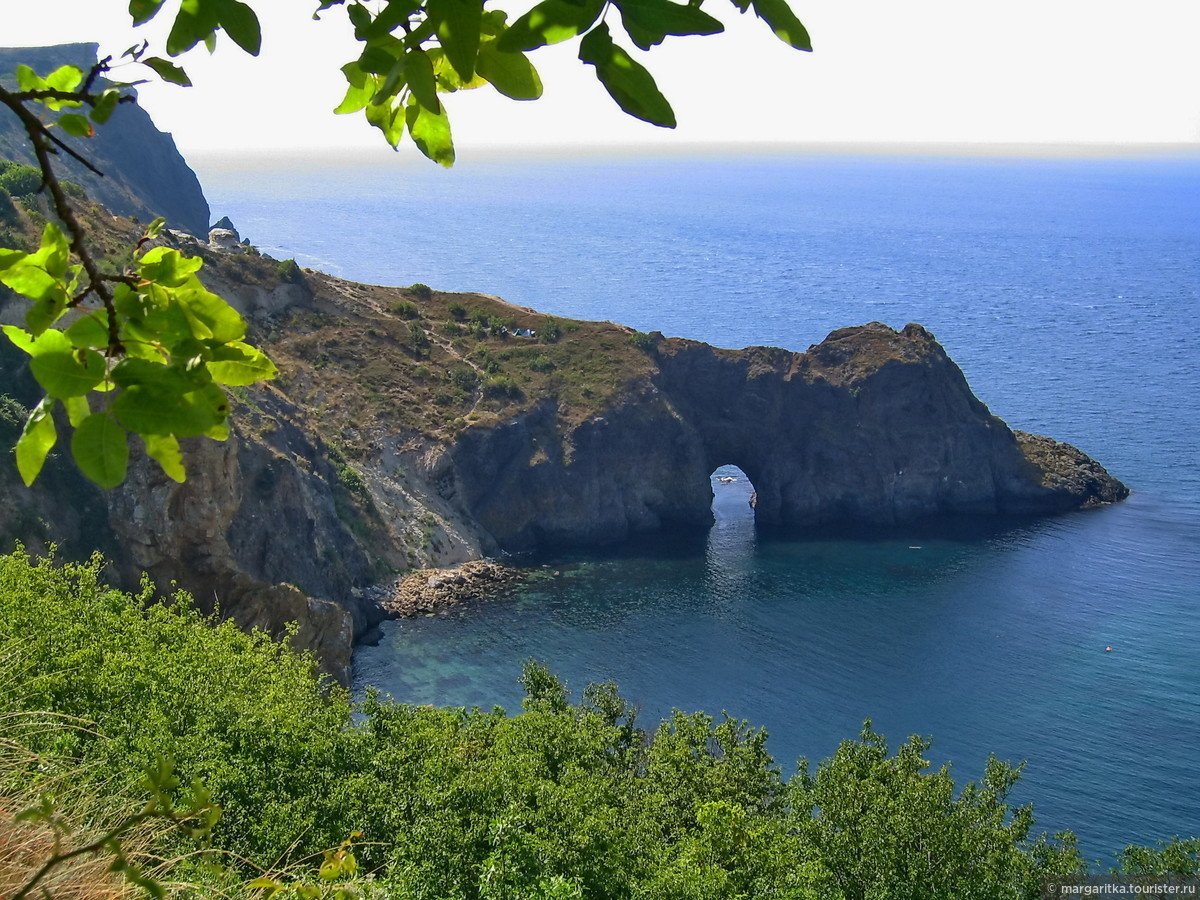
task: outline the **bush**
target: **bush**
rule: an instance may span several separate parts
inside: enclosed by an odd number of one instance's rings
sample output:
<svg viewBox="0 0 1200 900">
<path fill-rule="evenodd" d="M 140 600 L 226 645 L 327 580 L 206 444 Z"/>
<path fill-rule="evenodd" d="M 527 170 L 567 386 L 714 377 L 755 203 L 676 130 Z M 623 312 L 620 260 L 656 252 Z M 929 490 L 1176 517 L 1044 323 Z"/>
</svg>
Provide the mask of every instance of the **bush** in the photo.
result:
<svg viewBox="0 0 1200 900">
<path fill-rule="evenodd" d="M 645 352 L 650 352 L 654 350 L 661 336 L 659 333 L 648 333 L 637 331 L 631 336 L 631 340 L 635 347 Z"/>
<path fill-rule="evenodd" d="M 472 391 L 478 383 L 478 376 L 473 368 L 467 365 L 456 365 L 449 371 L 448 376 L 451 382 L 456 386 L 465 391 Z"/>
<path fill-rule="evenodd" d="M 465 320 L 467 316 L 467 308 L 460 302 L 456 301 L 449 304 L 448 309 L 449 314 L 454 320 L 461 321 Z"/>
<path fill-rule="evenodd" d="M 422 326 L 416 321 L 411 321 L 409 327 L 409 342 L 413 350 L 418 353 L 422 350 L 430 345 L 430 339 Z"/>
<path fill-rule="evenodd" d="M 554 362 L 543 354 L 539 354 L 532 359 L 529 364 L 529 368 L 533 371 L 541 373 L 552 371 L 555 367 Z"/>
<path fill-rule="evenodd" d="M 486 396 L 493 398 L 509 398 L 516 399 L 522 396 L 522 391 L 520 387 L 511 377 L 504 375 L 492 375 L 485 379 L 483 386 L 483 391 Z"/>
<path fill-rule="evenodd" d="M 395 315 L 403 319 L 413 320 L 420 317 L 420 310 L 412 301 L 396 301 L 390 305 L 390 311 Z"/>
<path fill-rule="evenodd" d="M 557 319 L 551 318 L 547 318 L 538 330 L 538 334 L 539 340 L 544 343 L 554 343 L 558 341 L 562 334 L 562 325 Z"/>
<path fill-rule="evenodd" d="M 433 291 L 428 285 L 421 283 L 414 283 L 408 289 L 416 298 L 422 302 L 428 302 L 432 299 Z"/>
<path fill-rule="evenodd" d="M 40 170 L 31 166 L 10 163 L 0 172 L 0 189 L 13 197 L 23 197 L 37 192 L 42 184 L 42 176 Z"/>
<path fill-rule="evenodd" d="M 276 265 L 276 274 L 279 279 L 284 282 L 300 284 L 305 282 L 303 272 L 293 257 L 279 261 Z"/>
<path fill-rule="evenodd" d="M 355 712 L 343 690 L 318 679 L 311 657 L 198 615 L 182 593 L 155 600 L 149 587 L 133 595 L 110 589 L 99 580 L 104 560 L 61 567 L 17 553 L 0 558 L 0 744 L 24 709 L 81 718 L 89 728 L 36 730 L 25 738 L 32 748 L 78 759 L 78 788 L 100 792 L 115 803 L 130 795 L 147 759 L 172 756 L 183 783 L 200 777 L 224 808 L 212 840 L 253 871 L 335 846 L 356 830 L 364 832 L 358 851 L 363 870 L 375 871 L 378 896 L 488 900 L 503 898 L 847 900 L 851 898 L 1018 898 L 1038 896 L 1043 877 L 1083 871 L 1072 839 L 1031 838 L 1032 814 L 1006 803 L 1019 771 L 992 761 L 980 782 L 957 787 L 945 769 L 929 771 L 926 742 L 912 738 L 893 754 L 869 726 L 810 773 L 807 764 L 787 783 L 767 752 L 765 733 L 737 720 L 678 712 L 648 731 L 636 725 L 636 711 L 611 684 L 589 685 L 578 702 L 550 672 L 535 663 L 525 667 L 523 712 L 398 705 L 370 695 Z M 1157 850 L 1127 849 L 1121 860 L 1131 870 L 1195 871 L 1197 843 L 1181 841 Z M 0 768 L 0 786 L 38 774 Z M 214 887 L 191 896 L 228 895 Z"/>
</svg>

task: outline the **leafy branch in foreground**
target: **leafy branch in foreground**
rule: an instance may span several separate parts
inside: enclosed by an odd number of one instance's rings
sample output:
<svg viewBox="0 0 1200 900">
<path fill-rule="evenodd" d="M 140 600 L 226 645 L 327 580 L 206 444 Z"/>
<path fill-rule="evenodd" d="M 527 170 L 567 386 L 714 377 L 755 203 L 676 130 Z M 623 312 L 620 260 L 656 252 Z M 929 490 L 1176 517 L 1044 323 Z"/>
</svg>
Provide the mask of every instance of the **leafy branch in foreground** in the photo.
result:
<svg viewBox="0 0 1200 900">
<path fill-rule="evenodd" d="M 0 102 L 19 118 L 31 143 L 57 222 L 47 223 L 36 251 L 0 249 L 0 282 L 31 302 L 22 328 L 10 324 L 2 328 L 11 342 L 30 356 L 30 371 L 47 394 L 29 415 L 16 448 L 17 467 L 26 485 L 33 483 L 59 438 L 54 412 L 61 405 L 72 428 L 71 453 L 82 472 L 102 487 L 113 487 L 124 481 L 129 457 L 129 432 L 140 435 L 146 451 L 171 478 L 181 482 L 185 476 L 178 438 L 202 435 L 222 440 L 228 435 L 228 401 L 220 385 L 245 385 L 274 376 L 275 368 L 265 355 L 242 340 L 246 332 L 245 320 L 224 300 L 206 289 L 196 276 L 203 262 L 162 246 L 144 250 L 162 231 L 162 219 L 150 224 L 120 272 L 103 272 L 52 161 L 60 150 L 82 160 L 54 131 L 87 138 L 130 96 L 115 86 L 96 84 L 111 62 L 105 59 L 86 75 L 75 66 L 63 66 L 43 78 L 25 65 L 17 69 L 17 91 L 0 86 Z M 30 108 L 40 106 L 58 117 L 46 122 Z"/>
</svg>

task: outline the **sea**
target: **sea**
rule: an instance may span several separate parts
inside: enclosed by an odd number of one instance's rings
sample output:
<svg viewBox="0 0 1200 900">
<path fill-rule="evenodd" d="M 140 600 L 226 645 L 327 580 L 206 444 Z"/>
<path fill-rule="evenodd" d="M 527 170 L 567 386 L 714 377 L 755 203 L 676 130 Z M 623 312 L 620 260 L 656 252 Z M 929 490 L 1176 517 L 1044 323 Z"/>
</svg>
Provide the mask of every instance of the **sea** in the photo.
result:
<svg viewBox="0 0 1200 900">
<path fill-rule="evenodd" d="M 1012 426 L 1069 441 L 1099 460 L 1134 491 L 1126 503 L 1015 526 L 877 536 L 792 539 L 755 532 L 745 474 L 726 467 L 713 473 L 715 524 L 707 534 L 533 560 L 539 575 L 515 595 L 448 615 L 386 624 L 381 642 L 356 652 L 354 689 L 374 686 L 403 702 L 519 709 L 522 662 L 542 660 L 577 692 L 590 681 L 615 680 L 649 727 L 675 708 L 741 718 L 768 730 L 768 746 L 786 775 L 801 756 L 819 761 L 870 722 L 895 745 L 913 733 L 932 738 L 931 764 L 949 763 L 959 783 L 980 776 L 990 753 L 1025 768 L 1012 800 L 1034 805 L 1038 831 L 1074 830 L 1086 857 L 1107 865 L 1122 846 L 1200 832 L 1200 156 L 1019 157 L 726 151 L 565 156 L 483 156 L 446 170 L 388 156 L 196 160 L 215 215 L 226 215 L 262 251 L 358 281 L 485 292 L 556 315 L 614 321 L 730 347 L 773 345 L 802 351 L 836 328 L 870 321 L 927 326 L 959 364 L 977 395 Z"/>
</svg>

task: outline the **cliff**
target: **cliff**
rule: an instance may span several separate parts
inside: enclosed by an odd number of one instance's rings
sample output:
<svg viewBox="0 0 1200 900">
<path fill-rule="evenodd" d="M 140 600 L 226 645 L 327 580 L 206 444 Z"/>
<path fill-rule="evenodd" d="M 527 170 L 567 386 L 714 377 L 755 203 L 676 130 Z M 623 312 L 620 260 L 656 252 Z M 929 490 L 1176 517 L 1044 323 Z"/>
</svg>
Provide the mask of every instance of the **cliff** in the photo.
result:
<svg viewBox="0 0 1200 900">
<path fill-rule="evenodd" d="M 116 214 L 137 216 L 146 222 L 160 215 L 166 218 L 171 227 L 207 236 L 211 213 L 198 180 L 181 156 L 170 134 L 159 131 L 143 108 L 135 104 L 122 104 L 104 127 L 97 129 L 94 137 L 85 141 L 75 140 L 79 150 L 105 174 L 100 178 L 64 154 L 58 160 L 63 176 L 83 186 L 88 194 Z M 0 76 L 8 83 L 18 63 L 28 64 L 42 75 L 62 65 L 74 65 L 86 71 L 97 61 L 98 45 L 81 43 L 48 47 L 0 49 Z M 33 165 L 35 161 L 19 121 L 6 111 L 0 117 L 0 158 Z"/>
<path fill-rule="evenodd" d="M 235 432 L 227 444 L 198 441 L 187 448 L 190 481 L 176 486 L 145 460 L 136 460 L 128 484 L 108 495 L 92 490 L 58 460 L 34 491 L 24 492 L 7 466 L 0 473 L 7 501 L 0 522 L 10 539 L 58 539 L 76 554 L 100 544 L 117 560 L 125 583 L 147 570 L 161 585 L 175 581 L 238 622 L 281 632 L 288 621 L 300 621 L 299 641 L 317 650 L 332 671 L 345 674 L 352 640 L 379 622 L 378 591 L 409 568 L 450 564 L 491 553 L 601 544 L 668 527 L 702 529 L 711 522 L 710 472 L 721 464 L 736 463 L 754 483 L 759 523 L 804 528 L 846 525 L 896 526 L 949 515 L 998 516 L 1054 513 L 1119 500 L 1128 491 L 1092 459 L 1067 445 L 1012 431 L 973 396 L 962 373 L 928 331 L 914 324 L 897 331 L 879 323 L 839 330 L 803 354 L 768 347 L 728 351 L 687 340 L 650 338 L 614 324 L 555 320 L 487 296 L 437 293 L 352 284 L 310 271 L 296 280 L 270 259 L 205 250 L 209 283 L 237 301 L 282 371 L 276 384 L 235 393 Z M 14 403 L 34 400 L 13 353 L 5 353 Z"/>
<path fill-rule="evenodd" d="M 234 433 L 224 445 L 196 440 L 185 447 L 190 479 L 178 486 L 144 458 L 134 459 L 127 484 L 112 492 L 96 491 L 56 451 L 35 490 L 23 489 L 11 464 L 0 467 L 0 540 L 37 546 L 57 541 L 64 555 L 81 556 L 101 548 L 114 562 L 114 578 L 132 586 L 145 571 L 162 587 L 177 582 L 206 608 L 279 635 L 298 622 L 297 642 L 314 650 L 331 673 L 346 678 L 352 642 L 372 630 L 384 614 L 380 601 L 400 574 L 497 553 L 613 543 L 659 529 L 704 529 L 712 522 L 710 473 L 721 464 L 737 464 L 754 483 L 758 523 L 800 530 L 847 526 L 895 527 L 960 515 L 998 517 L 1052 514 L 1121 500 L 1129 491 L 1079 449 L 1012 430 L 973 395 L 962 373 L 930 333 L 917 324 L 898 331 L 879 323 L 838 330 L 805 352 L 758 347 L 729 351 L 606 323 L 561 320 L 488 296 L 355 284 L 235 248 L 216 248 L 174 233 L 163 238 L 205 258 L 204 280 L 246 313 L 253 340 L 268 349 L 282 373 L 272 385 L 234 391 Z M 0 348 L 0 438 L 11 446 L 37 394 L 18 351 Z M 94 206 L 83 217 L 104 252 L 134 243 L 139 227 Z M 31 197 L 18 202 L 4 227 L 33 240 L 45 208 Z"/>
</svg>

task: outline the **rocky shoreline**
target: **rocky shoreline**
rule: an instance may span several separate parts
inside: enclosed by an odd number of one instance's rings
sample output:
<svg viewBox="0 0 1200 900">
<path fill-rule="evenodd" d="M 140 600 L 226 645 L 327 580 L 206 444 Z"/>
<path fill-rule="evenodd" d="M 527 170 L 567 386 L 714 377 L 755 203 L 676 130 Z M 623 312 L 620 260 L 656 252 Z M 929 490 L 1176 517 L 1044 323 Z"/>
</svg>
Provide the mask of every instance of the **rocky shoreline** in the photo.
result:
<svg viewBox="0 0 1200 900">
<path fill-rule="evenodd" d="M 381 607 L 389 618 L 401 618 L 435 614 L 439 611 L 465 602 L 491 599 L 516 586 L 528 577 L 529 571 L 508 566 L 489 560 L 473 560 L 451 568 L 424 569 L 410 573 L 398 582 L 392 595 L 381 602 Z"/>
</svg>

